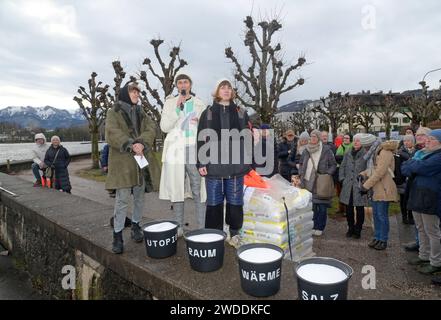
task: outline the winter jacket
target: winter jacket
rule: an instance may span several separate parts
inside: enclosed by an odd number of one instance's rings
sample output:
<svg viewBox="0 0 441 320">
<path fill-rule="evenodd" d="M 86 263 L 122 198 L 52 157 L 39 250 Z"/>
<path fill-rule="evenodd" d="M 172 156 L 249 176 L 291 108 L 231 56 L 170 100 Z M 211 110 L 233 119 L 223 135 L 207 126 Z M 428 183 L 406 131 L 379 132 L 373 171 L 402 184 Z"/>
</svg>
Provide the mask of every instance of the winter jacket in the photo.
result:
<svg viewBox="0 0 441 320">
<path fill-rule="evenodd" d="M 360 173 L 368 177 L 367 181 L 363 185 L 364 189 L 373 189 L 372 201 L 392 201 L 394 202 L 398 200 L 397 188 L 393 178 L 393 174 L 395 165 L 394 154 L 397 148 L 398 144 L 396 141 L 386 141 L 381 144 L 374 156 L 374 167 L 371 174 L 369 176 L 367 171 Z"/>
<path fill-rule="evenodd" d="M 135 159 L 131 148 L 134 143 L 140 143 L 144 145 L 144 155 L 149 163 L 153 163 L 155 161 L 153 157 L 152 150 L 155 137 L 155 131 L 156 125 L 153 121 L 144 111 L 140 105 L 132 106 L 122 101 L 118 101 L 107 113 L 105 128 L 105 134 L 107 143 L 109 144 L 108 173 L 106 180 L 106 189 L 111 189 L 130 188 L 143 183 L 144 175 L 146 168 L 140 169 Z M 135 108 L 138 119 L 136 128 L 124 110 L 128 107 Z M 153 185 L 156 185 L 157 181 L 153 181 Z M 149 174 L 153 179 L 155 175 Z"/>
<path fill-rule="evenodd" d="M 292 140 L 294 141 L 288 142 L 282 141 L 284 142 L 279 143 L 278 148 L 279 169 L 279 173 L 283 176 L 287 176 L 291 175 L 291 172 L 292 168 L 289 163 L 289 160 L 290 156 L 296 153 L 296 144 L 297 144 L 296 140 Z"/>
<path fill-rule="evenodd" d="M 410 188 L 410 193 L 408 203 L 408 209 L 419 213 L 437 215 L 441 218 L 441 149 L 428 154 L 422 160 L 411 159 L 403 163 L 401 169 L 403 174 L 414 179 Z"/>
<path fill-rule="evenodd" d="M 342 188 L 340 196 L 340 202 L 346 205 L 350 205 L 351 195 L 352 193 L 352 206 L 368 206 L 367 195 L 360 195 L 360 186 L 358 181 L 358 177 L 360 173 L 366 170 L 367 161 L 363 157 L 366 151 L 362 147 L 356 154 L 354 149 L 344 155 L 342 162 L 339 169 L 339 180 L 342 184 Z"/>
<path fill-rule="evenodd" d="M 322 150 L 318 164 L 316 164 L 317 168 L 317 172 L 320 174 L 328 174 L 333 176 L 337 167 L 337 163 L 336 163 L 334 155 L 331 149 L 328 145 L 323 145 Z M 299 175 L 301 180 L 302 185 L 305 185 L 305 179 L 309 158 L 310 160 L 310 155 L 309 150 L 305 149 L 300 159 Z M 318 199 L 316 194 L 313 191 L 312 200 L 313 204 L 325 204 L 330 205 L 332 199 Z"/>
<path fill-rule="evenodd" d="M 214 103 L 202 112 L 198 127 L 197 156 L 198 156 L 197 163 L 198 168 L 206 167 L 207 171 L 207 178 L 211 178 L 216 179 L 223 178 L 227 179 L 246 175 L 252 169 L 253 159 L 253 151 L 251 125 L 248 115 L 245 109 L 238 106 L 232 102 L 228 106 L 224 106 L 218 103 Z M 226 150 L 221 140 L 222 134 L 222 130 L 228 130 L 231 134 L 231 130 L 242 133 L 242 137 L 238 142 L 236 138 L 228 143 L 228 150 Z M 203 133 L 208 133 L 212 136 L 203 136 Z M 240 146 L 240 151 L 233 147 Z M 213 152 L 217 150 L 217 155 Z"/>
<path fill-rule="evenodd" d="M 184 108 L 182 111 L 177 105 L 178 96 L 169 96 L 166 100 L 162 112 L 160 126 L 162 131 L 167 134 L 164 143 L 162 155 L 162 165 L 159 192 L 159 198 L 163 200 L 169 200 L 172 202 L 182 202 L 187 198 L 192 198 L 191 188 L 189 184 L 189 179 L 185 179 L 185 152 L 193 150 L 196 161 L 196 150 L 195 146 L 197 141 L 196 132 L 194 136 L 186 135 L 184 121 L 189 120 L 187 116 L 194 112 L 196 117 L 199 119 L 203 111 L 207 105 L 197 97 L 193 96 L 184 104 Z M 206 194 L 205 182 L 202 179 L 200 192 L 201 198 L 201 202 L 205 202 Z M 187 145 L 193 147 L 188 150 Z M 197 124 L 194 129 L 197 130 Z"/>
<path fill-rule="evenodd" d="M 46 138 L 44 134 L 40 133 L 39 133 L 35 135 L 35 140 L 38 139 L 43 139 L 44 143 L 40 145 L 39 144 L 35 144 L 32 149 L 33 158 L 33 162 L 39 165 L 40 165 L 45 162 L 44 161 L 46 153 L 50 146 L 46 142 Z"/>
<path fill-rule="evenodd" d="M 70 155 L 67 149 L 60 145 L 56 148 L 51 145 L 47 151 L 44 160 L 45 165 L 54 169 L 55 171 L 55 177 L 47 177 L 50 178 L 54 178 L 54 185 L 55 189 L 61 189 L 64 191 L 70 192 L 71 188 L 68 169 L 67 168 L 71 160 Z"/>
</svg>

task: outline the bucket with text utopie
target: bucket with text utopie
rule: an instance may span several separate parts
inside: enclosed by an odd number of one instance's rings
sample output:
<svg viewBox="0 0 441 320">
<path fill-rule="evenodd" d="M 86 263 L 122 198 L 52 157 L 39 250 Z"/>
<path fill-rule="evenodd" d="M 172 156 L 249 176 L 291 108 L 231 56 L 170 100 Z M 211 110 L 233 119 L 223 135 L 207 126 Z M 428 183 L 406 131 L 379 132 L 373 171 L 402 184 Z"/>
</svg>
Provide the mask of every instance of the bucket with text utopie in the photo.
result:
<svg viewBox="0 0 441 320">
<path fill-rule="evenodd" d="M 145 243 L 146 247 L 147 255 L 152 258 L 164 258 L 169 257 L 176 254 L 177 248 L 177 236 L 178 224 L 176 221 L 166 220 L 161 220 L 148 223 L 143 225 L 142 229 L 143 229 Z"/>
</svg>

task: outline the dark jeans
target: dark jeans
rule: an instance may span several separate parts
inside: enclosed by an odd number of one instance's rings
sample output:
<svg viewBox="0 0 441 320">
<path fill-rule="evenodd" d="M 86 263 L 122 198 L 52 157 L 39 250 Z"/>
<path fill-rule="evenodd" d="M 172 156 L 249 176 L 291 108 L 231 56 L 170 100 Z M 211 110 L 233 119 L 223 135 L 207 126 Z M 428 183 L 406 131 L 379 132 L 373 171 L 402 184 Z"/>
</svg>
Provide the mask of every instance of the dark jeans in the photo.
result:
<svg viewBox="0 0 441 320">
<path fill-rule="evenodd" d="M 326 204 L 313 204 L 313 220 L 314 224 L 313 229 L 323 231 L 325 228 L 327 220 L 327 211 L 328 205 Z"/>
<path fill-rule="evenodd" d="M 407 206 L 409 194 L 400 194 L 400 205 L 401 213 L 404 220 L 405 218 L 413 220 L 412 210 L 407 210 Z"/>
<path fill-rule="evenodd" d="M 40 167 L 37 163 L 33 163 L 32 166 L 32 170 L 33 174 L 36 179 L 37 180 L 41 181 L 41 176 L 44 176 L 45 170 L 40 169 Z M 40 172 L 41 170 L 42 174 L 40 176 Z"/>
</svg>

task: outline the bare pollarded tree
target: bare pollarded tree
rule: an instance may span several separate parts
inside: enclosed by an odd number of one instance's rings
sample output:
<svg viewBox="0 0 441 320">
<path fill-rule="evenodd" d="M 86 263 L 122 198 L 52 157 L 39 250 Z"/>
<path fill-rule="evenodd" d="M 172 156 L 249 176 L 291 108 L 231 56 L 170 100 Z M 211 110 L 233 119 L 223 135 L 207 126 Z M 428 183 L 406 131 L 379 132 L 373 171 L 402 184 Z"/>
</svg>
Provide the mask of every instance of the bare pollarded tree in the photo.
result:
<svg viewBox="0 0 441 320">
<path fill-rule="evenodd" d="M 246 29 L 244 44 L 248 49 L 251 57 L 251 64 L 247 67 L 242 65 L 234 53 L 231 47 L 225 48 L 225 55 L 234 65 L 234 76 L 237 81 L 243 88 L 245 95 L 238 97 L 239 101 L 246 107 L 253 109 L 259 116 L 261 122 L 270 123 L 276 111 L 281 95 L 304 83 L 304 79 L 300 77 L 295 80 L 290 80 L 292 73 L 305 64 L 306 60 L 303 56 L 299 57 L 296 63 L 288 65 L 283 59 L 281 52 L 282 47 L 280 43 L 274 41 L 274 35 L 282 28 L 282 24 L 276 19 L 259 22 L 256 28 L 252 16 L 247 16 L 244 21 Z"/>
<path fill-rule="evenodd" d="M 96 82 L 97 73 L 92 71 L 91 77 L 88 81 L 88 89 L 80 85 L 78 91 L 79 96 L 75 96 L 73 99 L 77 102 L 84 116 L 88 122 L 89 127 L 89 131 L 91 135 L 92 161 L 93 168 L 95 169 L 99 168 L 99 150 L 98 146 L 99 134 L 99 129 L 104 123 L 107 114 L 107 110 L 111 107 L 111 101 L 109 101 L 108 93 L 109 85 L 103 85 L 102 81 Z"/>
</svg>

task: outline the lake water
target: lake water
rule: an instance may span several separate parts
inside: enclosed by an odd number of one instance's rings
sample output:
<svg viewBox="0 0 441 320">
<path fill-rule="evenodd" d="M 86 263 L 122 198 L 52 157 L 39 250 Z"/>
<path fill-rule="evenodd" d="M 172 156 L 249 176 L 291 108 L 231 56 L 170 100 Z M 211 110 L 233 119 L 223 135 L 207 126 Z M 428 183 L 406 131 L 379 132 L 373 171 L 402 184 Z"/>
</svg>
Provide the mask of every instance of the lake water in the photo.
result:
<svg viewBox="0 0 441 320">
<path fill-rule="evenodd" d="M 32 155 L 32 147 L 36 144 L 32 143 L 17 143 L 15 144 L 0 144 L 0 164 L 6 163 L 8 159 L 12 161 L 25 160 L 31 160 L 33 156 Z M 91 152 L 91 144 L 85 144 L 81 142 L 63 142 L 62 145 L 68 150 L 71 155 L 75 155 L 84 153 Z M 99 143 L 99 149 L 101 150 L 104 144 L 105 143 Z"/>
</svg>

